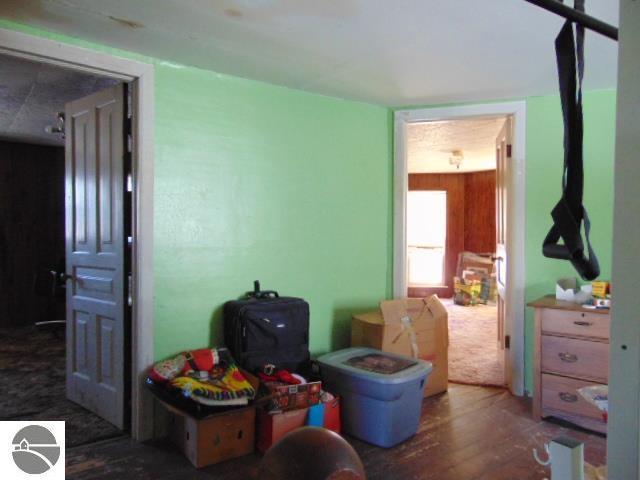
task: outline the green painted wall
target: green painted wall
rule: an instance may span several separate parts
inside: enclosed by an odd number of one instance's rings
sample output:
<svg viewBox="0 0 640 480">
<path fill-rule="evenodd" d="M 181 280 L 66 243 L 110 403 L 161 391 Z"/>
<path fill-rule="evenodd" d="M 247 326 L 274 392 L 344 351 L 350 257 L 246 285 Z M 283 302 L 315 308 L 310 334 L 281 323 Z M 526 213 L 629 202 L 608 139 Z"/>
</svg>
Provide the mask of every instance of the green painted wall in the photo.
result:
<svg viewBox="0 0 640 480">
<path fill-rule="evenodd" d="M 559 278 L 577 276 L 570 263 L 548 259 L 542 256 L 541 249 L 543 240 L 551 225 L 550 212 L 560 198 L 563 154 L 563 130 L 559 97 L 555 96 L 527 98 L 527 133 L 526 166 L 527 201 L 526 212 L 526 300 L 531 301 L 545 294 L 554 292 L 555 281 Z M 613 169 L 614 157 L 616 96 L 613 90 L 587 92 L 584 97 L 584 119 L 585 123 L 584 146 L 585 185 L 584 202 L 592 223 L 592 242 L 600 262 L 602 279 L 610 279 L 611 271 L 613 203 Z M 532 367 L 533 357 L 533 312 L 527 308 L 526 323 L 526 387 L 530 392 L 533 388 Z"/>
<path fill-rule="evenodd" d="M 156 65 L 155 252 L 156 358 L 162 358 L 179 350 L 220 343 L 221 306 L 225 300 L 238 297 L 260 278 L 264 287 L 278 289 L 281 293 L 305 297 L 311 305 L 311 350 L 316 353 L 347 345 L 351 312 L 374 307 L 379 300 L 391 294 L 391 192 L 392 180 L 390 112 L 385 108 L 320 96 L 169 63 L 0 20 L 0 26 L 152 63 Z"/>
<path fill-rule="evenodd" d="M 386 109 L 322 97 L 188 68 L 157 68 L 156 235 L 156 343 L 159 356 L 185 347 L 219 341 L 221 304 L 251 288 L 253 279 L 260 279 L 265 287 L 307 299 L 311 307 L 311 348 L 315 353 L 346 345 L 352 310 L 374 307 L 390 290 L 389 237 L 390 158 L 388 154 L 389 132 Z"/>
</svg>

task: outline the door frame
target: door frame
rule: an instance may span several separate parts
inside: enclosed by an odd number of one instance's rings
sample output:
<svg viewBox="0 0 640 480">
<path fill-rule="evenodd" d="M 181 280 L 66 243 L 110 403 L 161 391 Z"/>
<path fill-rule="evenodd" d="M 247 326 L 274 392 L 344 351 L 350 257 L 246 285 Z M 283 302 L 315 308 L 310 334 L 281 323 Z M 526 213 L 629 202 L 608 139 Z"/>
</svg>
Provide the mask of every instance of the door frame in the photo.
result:
<svg viewBox="0 0 640 480">
<path fill-rule="evenodd" d="M 133 87 L 132 106 L 134 110 L 133 139 L 133 183 L 134 187 L 133 204 L 132 284 L 131 377 L 131 436 L 138 441 L 150 439 L 153 434 L 153 400 L 144 386 L 147 370 L 154 360 L 154 306 L 153 257 L 154 121 L 154 65 L 128 59 L 97 51 L 73 46 L 68 44 L 7 29 L 0 27 L 0 53 L 3 54 L 130 82 Z"/>
<path fill-rule="evenodd" d="M 398 298 L 406 297 L 408 285 L 407 276 L 406 222 L 406 200 L 408 188 L 408 164 L 406 152 L 407 127 L 409 123 L 502 116 L 512 116 L 514 120 L 512 159 L 514 167 L 508 180 L 507 191 L 510 208 L 507 215 L 507 248 L 509 257 L 505 331 L 510 337 L 510 354 L 512 367 L 510 389 L 515 395 L 524 395 L 525 294 L 525 259 L 526 192 L 525 173 L 526 129 L 526 101 L 521 101 L 399 110 L 394 112 L 394 263 L 393 272 L 394 296 Z"/>
<path fill-rule="evenodd" d="M 637 220 L 640 204 L 637 192 L 637 179 L 640 172 L 640 130 L 638 105 L 640 101 L 640 86 L 637 81 L 640 70 L 640 60 L 637 54 L 640 43 L 640 1 L 622 0 L 620 4 L 620 38 L 618 64 L 615 161 L 614 166 L 614 199 L 612 280 L 615 286 L 612 292 L 614 306 L 611 311 L 611 325 L 609 379 L 609 410 L 607 446 L 608 479 L 631 479 L 640 477 L 640 332 L 638 325 L 637 289 L 633 288 L 635 281 L 634 274 L 640 266 L 636 245 L 640 230 Z"/>
</svg>

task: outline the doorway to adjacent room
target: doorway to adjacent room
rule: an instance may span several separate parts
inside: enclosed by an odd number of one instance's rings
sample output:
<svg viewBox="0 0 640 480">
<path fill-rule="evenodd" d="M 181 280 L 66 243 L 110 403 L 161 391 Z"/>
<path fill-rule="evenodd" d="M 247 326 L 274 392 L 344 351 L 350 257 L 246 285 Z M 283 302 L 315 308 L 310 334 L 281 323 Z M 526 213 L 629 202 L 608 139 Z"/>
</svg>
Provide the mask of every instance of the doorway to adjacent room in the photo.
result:
<svg viewBox="0 0 640 480">
<path fill-rule="evenodd" d="M 449 311 L 449 379 L 454 382 L 480 385 L 507 386 L 516 394 L 523 393 L 523 323 L 524 307 L 518 285 L 523 285 L 523 236 L 517 225 L 524 222 L 523 216 L 518 219 L 516 212 L 523 214 L 524 198 L 522 171 L 523 154 L 514 142 L 514 134 L 523 135 L 523 105 L 507 104 L 408 111 L 396 113 L 396 239 L 395 296 L 424 297 L 437 293 Z"/>
<path fill-rule="evenodd" d="M 497 270 L 500 260 L 497 256 L 497 185 L 496 138 L 510 120 L 505 117 L 416 123 L 408 127 L 407 150 L 409 166 L 409 185 L 407 203 L 408 297 L 425 297 L 435 293 L 443 300 L 449 312 L 449 378 L 452 382 L 492 386 L 505 385 L 504 364 L 504 349 L 499 336 Z"/>
<path fill-rule="evenodd" d="M 1 401 L 2 419 L 31 420 L 65 420 L 68 447 L 117 435 L 128 428 L 129 367 L 130 317 L 124 286 L 131 265 L 130 238 L 132 188 L 125 188 L 131 173 L 131 162 L 126 143 L 127 87 L 121 80 L 71 70 L 26 59 L 0 55 L 0 81 L 4 94 L 0 102 L 3 114 L 0 124 L 0 189 L 3 193 L 0 251 L 2 261 L 0 315 L 0 380 L 7 390 Z"/>
<path fill-rule="evenodd" d="M 84 328 L 84 333 L 73 339 L 79 347 L 78 352 L 85 353 L 90 362 L 87 366 L 96 373 L 92 379 L 76 368 L 76 387 L 69 390 L 79 393 L 90 390 L 95 393 L 86 396 L 78 395 L 74 400 L 107 417 L 116 412 L 123 414 L 114 420 L 116 425 L 129 424 L 132 437 L 137 440 L 149 439 L 153 434 L 153 405 L 144 385 L 148 366 L 154 359 L 153 272 L 153 225 L 154 65 L 144 63 L 6 29 L 0 28 L 0 53 L 14 58 L 39 62 L 45 65 L 61 67 L 65 70 L 116 80 L 127 84 L 126 111 L 133 115 L 122 123 L 130 128 L 131 138 L 121 129 L 114 128 L 113 133 L 120 132 L 131 150 L 130 161 L 130 175 L 120 177 L 130 188 L 130 220 L 125 225 L 131 229 L 131 235 L 124 235 L 126 247 L 131 253 L 128 275 L 112 280 L 100 281 L 101 277 L 83 268 L 109 269 L 108 265 L 98 264 L 109 255 L 87 255 L 96 260 L 95 265 L 84 265 L 78 262 L 67 261 L 67 269 L 74 267 L 73 272 L 66 271 L 64 279 L 76 300 L 97 300 L 93 306 L 67 302 L 78 314 L 73 319 L 78 325 L 95 326 L 99 323 L 100 329 Z M 93 346 L 113 344 L 112 311 L 99 311 L 102 300 L 110 295 L 122 298 L 122 303 L 130 308 L 129 342 L 124 344 L 124 350 L 131 360 L 128 364 L 120 354 L 98 361 L 96 348 L 75 340 L 84 338 L 101 341 Z M 88 241 L 87 251 L 103 254 L 109 249 L 109 232 L 113 243 L 120 235 L 114 231 L 100 230 L 99 248 L 91 248 L 94 236 L 88 221 L 86 230 L 78 227 L 72 234 L 66 233 L 66 243 L 75 242 L 77 254 L 83 251 L 83 242 Z M 108 116 L 104 98 L 94 98 L 95 104 L 77 103 L 78 111 L 71 116 L 77 117 L 80 130 L 92 131 L 91 125 L 101 112 Z M 116 391 L 125 393 L 114 407 L 105 400 L 112 395 L 95 394 L 103 387 L 109 387 L 109 371 L 101 368 L 105 364 L 114 366 L 125 378 L 123 388 Z M 76 200 L 84 195 L 90 206 L 96 198 L 93 194 L 98 189 L 107 196 L 116 192 L 104 188 L 104 183 L 92 185 L 88 181 L 84 193 L 80 187 Z M 101 222 L 106 222 L 116 210 L 100 208 Z M 93 177 L 92 165 L 90 161 L 83 164 L 88 167 L 86 179 Z M 98 144 L 88 135 L 87 151 Z M 81 216 L 83 202 L 76 202 L 76 212 Z M 81 385 L 86 379 L 95 388 L 85 389 Z M 88 208 L 83 212 L 92 218 L 96 212 Z M 76 171 L 78 178 L 82 178 L 81 161 Z M 88 323 L 87 313 L 100 322 Z M 67 376 L 69 371 L 78 366 L 66 364 Z M 100 347 L 104 353 L 110 354 L 110 349 Z M 105 118 L 100 118 L 99 125 L 105 125 Z"/>
</svg>

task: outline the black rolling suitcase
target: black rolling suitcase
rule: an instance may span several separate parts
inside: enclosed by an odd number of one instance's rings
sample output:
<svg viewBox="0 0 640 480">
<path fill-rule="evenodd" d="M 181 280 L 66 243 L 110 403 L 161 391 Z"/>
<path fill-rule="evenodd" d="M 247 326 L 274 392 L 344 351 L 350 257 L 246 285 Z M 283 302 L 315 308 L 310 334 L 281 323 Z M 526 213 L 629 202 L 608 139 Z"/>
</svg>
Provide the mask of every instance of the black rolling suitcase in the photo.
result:
<svg viewBox="0 0 640 480">
<path fill-rule="evenodd" d="M 225 343 L 238 363 L 247 370 L 253 372 L 268 364 L 294 372 L 306 372 L 309 367 L 309 305 L 304 299 L 290 297 L 280 297 L 276 291 L 261 291 L 259 282 L 255 281 L 253 292 L 248 292 L 246 299 L 227 302 L 224 306 L 224 333 Z"/>
</svg>

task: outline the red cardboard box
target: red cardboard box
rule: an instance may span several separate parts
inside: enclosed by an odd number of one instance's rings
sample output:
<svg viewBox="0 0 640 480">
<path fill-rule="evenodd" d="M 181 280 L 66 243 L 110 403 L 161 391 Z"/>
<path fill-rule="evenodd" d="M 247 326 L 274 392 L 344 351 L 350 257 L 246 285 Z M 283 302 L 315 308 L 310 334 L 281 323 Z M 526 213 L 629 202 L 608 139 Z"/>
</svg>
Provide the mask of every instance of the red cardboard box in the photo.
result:
<svg viewBox="0 0 640 480">
<path fill-rule="evenodd" d="M 308 408 L 293 410 L 270 414 L 263 410 L 259 410 L 257 414 L 256 436 L 257 440 L 256 446 L 259 452 L 264 453 L 274 444 L 288 433 L 296 429 L 306 425 Z"/>
<path fill-rule="evenodd" d="M 325 403 L 324 427 L 337 433 L 341 433 L 341 416 L 340 401 L 340 397 L 335 397 L 332 401 Z"/>
</svg>

